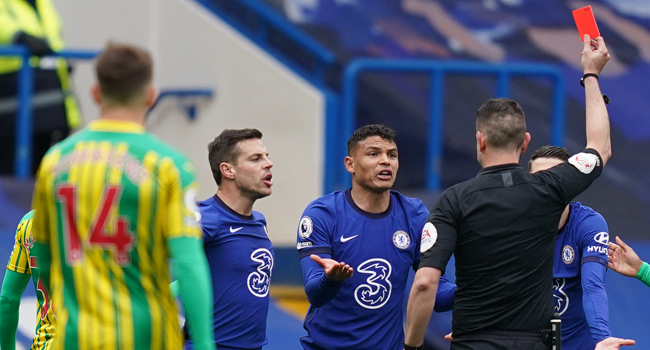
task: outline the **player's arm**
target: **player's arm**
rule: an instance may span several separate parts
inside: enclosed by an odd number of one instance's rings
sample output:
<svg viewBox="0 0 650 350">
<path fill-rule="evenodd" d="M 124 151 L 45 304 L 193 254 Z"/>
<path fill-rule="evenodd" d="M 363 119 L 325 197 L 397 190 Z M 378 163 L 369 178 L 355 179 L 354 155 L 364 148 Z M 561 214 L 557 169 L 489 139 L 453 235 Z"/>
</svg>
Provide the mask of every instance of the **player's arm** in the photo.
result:
<svg viewBox="0 0 650 350">
<path fill-rule="evenodd" d="M 424 337 L 434 306 L 440 278 L 443 273 L 456 245 L 456 229 L 454 215 L 455 209 L 447 191 L 441 197 L 431 213 L 428 223 L 424 226 L 421 239 L 421 261 L 412 286 L 407 307 L 407 326 L 405 340 L 405 345 L 412 347 L 417 347 L 423 344 Z"/>
<path fill-rule="evenodd" d="M 0 293 L 0 319 L 0 349 L 15 350 L 16 332 L 18 327 L 19 317 L 19 308 L 22 295 L 30 279 L 30 275 L 16 272 L 10 270 L 6 270 Z"/>
<path fill-rule="evenodd" d="M 167 244 L 172 260 L 173 271 L 178 284 L 178 290 L 181 296 L 187 321 L 192 327 L 191 338 L 195 349 L 214 349 L 214 339 L 212 323 L 212 287 L 208 264 L 204 253 L 202 240 L 197 237 L 179 237 L 168 240 Z"/>
<path fill-rule="evenodd" d="M 344 281 L 352 276 L 353 271 L 351 267 L 343 262 L 340 263 L 332 259 L 329 254 L 319 254 L 321 255 L 312 254 L 312 256 L 301 258 L 301 264 L 305 286 L 305 292 L 311 305 L 315 307 L 321 307 L 333 299 L 340 289 Z"/>
<path fill-rule="evenodd" d="M 581 283 L 583 291 L 582 305 L 593 340 L 597 343 L 611 336 L 611 331 L 609 326 L 608 307 L 608 301 L 605 286 L 605 278 L 608 255 L 607 254 L 609 231 L 605 219 L 599 213 L 595 213 L 586 217 L 579 224 L 582 250 L 581 255 Z"/>
<path fill-rule="evenodd" d="M 456 284 L 449 281 L 445 274 L 440 277 L 439 281 L 435 299 L 434 311 L 439 313 L 443 312 L 452 311 L 453 305 L 455 298 Z"/>
<path fill-rule="evenodd" d="M 610 126 L 607 109 L 596 77 L 591 76 L 584 79 L 586 106 L 586 126 L 587 148 L 596 150 L 600 155 L 604 166 L 611 156 Z M 581 61 L 585 74 L 594 74 L 598 75 L 606 64 L 610 57 L 603 38 L 599 37 L 592 41 L 587 34 L 585 35 Z"/>
<path fill-rule="evenodd" d="M 26 246 L 25 238 L 29 239 L 33 216 L 33 212 L 28 212 L 21 220 L 16 230 L 15 238 L 15 242 L 6 270 L 0 293 L 0 335 L 0 349 L 15 349 L 16 334 L 19 318 L 19 308 L 22 295 L 29 281 L 31 273 L 29 262 L 29 252 Z"/>
<path fill-rule="evenodd" d="M 160 171 L 162 182 L 169 194 L 167 201 L 168 213 L 165 232 L 167 247 L 171 258 L 174 277 L 177 279 L 187 321 L 192 326 L 191 339 L 195 349 L 215 349 L 212 316 L 213 312 L 212 283 L 209 271 L 209 266 L 204 252 L 201 227 L 197 219 L 199 215 L 196 200 L 197 189 L 192 164 L 183 159 L 183 165 L 179 166 L 171 162 L 163 161 Z"/>
<path fill-rule="evenodd" d="M 340 289 L 344 281 L 352 276 L 352 268 L 343 262 L 339 262 L 332 259 L 333 252 L 331 243 L 333 227 L 336 223 L 336 219 L 328 206 L 321 202 L 321 200 L 316 200 L 306 208 L 300 221 L 297 233 L 297 245 L 302 269 L 305 288 L 305 292 L 311 305 L 315 307 L 321 307 L 334 298 Z"/>
<path fill-rule="evenodd" d="M 617 244 L 610 242 L 608 252 L 609 258 L 609 262 L 608 266 L 615 271 L 623 275 L 630 277 L 635 277 L 650 287 L 650 265 L 640 259 L 633 249 L 617 236 L 616 239 Z"/>
</svg>

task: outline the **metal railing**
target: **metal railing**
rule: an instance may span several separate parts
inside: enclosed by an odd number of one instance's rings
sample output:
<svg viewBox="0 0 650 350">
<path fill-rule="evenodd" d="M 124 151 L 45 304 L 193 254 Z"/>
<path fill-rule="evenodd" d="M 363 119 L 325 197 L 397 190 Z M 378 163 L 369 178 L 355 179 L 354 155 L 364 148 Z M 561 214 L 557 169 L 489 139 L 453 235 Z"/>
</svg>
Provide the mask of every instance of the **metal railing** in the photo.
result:
<svg viewBox="0 0 650 350">
<path fill-rule="evenodd" d="M 358 59 L 351 62 L 345 70 L 343 84 L 343 110 L 339 136 L 348 137 L 353 133 L 356 124 L 357 83 L 359 74 L 366 71 L 383 72 L 426 73 L 431 74 L 430 100 L 428 134 L 428 143 L 426 153 L 426 188 L 430 191 L 439 191 L 441 184 L 440 174 L 443 145 L 443 122 L 444 80 L 446 74 L 467 75 L 497 75 L 497 97 L 508 97 L 510 90 L 510 79 L 514 76 L 541 76 L 551 78 L 554 84 L 552 125 L 551 130 L 551 144 L 561 146 L 564 139 L 565 117 L 565 94 L 566 88 L 564 79 L 560 71 L 555 66 L 538 64 L 496 64 L 476 62 L 421 60 L 362 59 Z M 335 179 L 333 188 L 346 188 L 350 186 L 350 179 L 345 169 L 340 169 Z M 347 151 L 339 145 L 336 149 L 338 159 L 343 159 Z"/>
<path fill-rule="evenodd" d="M 32 103 L 28 103 L 33 100 L 33 67 L 28 64 L 22 64 L 18 74 L 17 91 L 18 108 L 16 122 L 16 140 L 14 166 L 14 176 L 20 179 L 26 179 L 31 174 L 32 146 L 32 121 Z M 210 98 L 214 96 L 214 90 L 210 88 L 196 89 L 161 89 L 152 109 L 162 100 L 168 97 L 201 97 Z M 55 52 L 54 56 L 67 59 L 90 60 L 97 56 L 101 51 L 75 50 Z M 0 56 L 21 58 L 22 62 L 27 62 L 30 58 L 29 50 L 22 46 L 0 46 Z M 195 120 L 197 105 L 193 103 L 186 106 L 185 112 L 190 120 Z"/>
<path fill-rule="evenodd" d="M 32 145 L 32 108 L 31 103 L 34 89 L 33 82 L 33 67 L 29 64 L 22 64 L 18 73 L 17 92 L 18 106 L 16 122 L 16 137 L 14 167 L 14 175 L 20 179 L 25 179 L 30 175 L 31 171 Z M 29 62 L 30 56 L 30 52 L 26 47 L 17 45 L 18 46 L 0 46 L 0 56 L 21 58 L 22 62 Z M 53 56 L 69 59 L 89 60 L 94 58 L 100 51 L 67 50 L 65 51 L 56 52 Z"/>
</svg>

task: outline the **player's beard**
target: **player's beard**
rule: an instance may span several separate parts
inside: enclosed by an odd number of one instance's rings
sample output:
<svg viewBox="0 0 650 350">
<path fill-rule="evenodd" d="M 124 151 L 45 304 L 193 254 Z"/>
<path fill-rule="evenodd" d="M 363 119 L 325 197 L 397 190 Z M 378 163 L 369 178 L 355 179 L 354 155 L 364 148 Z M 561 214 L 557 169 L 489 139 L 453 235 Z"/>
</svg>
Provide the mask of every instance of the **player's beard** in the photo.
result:
<svg viewBox="0 0 650 350">
<path fill-rule="evenodd" d="M 270 195 L 271 193 L 271 188 L 268 187 L 258 179 L 257 180 L 249 179 L 251 181 L 243 181 L 239 179 L 236 179 L 237 186 L 240 190 L 242 195 L 251 199 L 254 200 L 260 199 Z"/>
</svg>

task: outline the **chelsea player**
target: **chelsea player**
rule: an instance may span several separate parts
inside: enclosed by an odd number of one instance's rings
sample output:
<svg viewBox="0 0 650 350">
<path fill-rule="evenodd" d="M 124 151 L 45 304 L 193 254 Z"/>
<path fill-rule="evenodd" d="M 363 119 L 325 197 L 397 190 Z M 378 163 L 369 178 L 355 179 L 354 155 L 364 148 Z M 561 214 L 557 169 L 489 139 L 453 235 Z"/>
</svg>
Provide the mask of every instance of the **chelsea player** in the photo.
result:
<svg viewBox="0 0 650 350">
<path fill-rule="evenodd" d="M 608 260 L 608 245 L 609 237 L 607 224 L 603 216 L 590 208 L 574 201 L 567 206 L 561 216 L 556 243 L 553 276 L 553 285 L 555 309 L 562 317 L 562 345 L 565 350 L 593 349 L 598 343 L 611 336 L 608 320 L 608 302 L 605 286 L 605 277 Z M 529 163 L 529 171 L 533 173 L 551 168 L 568 160 L 571 156 L 566 149 L 553 146 L 544 146 L 534 152 Z"/>
<path fill-rule="evenodd" d="M 215 342 L 219 350 L 261 349 L 267 343 L 266 322 L 269 305 L 269 288 L 274 259 L 273 247 L 267 235 L 266 220 L 262 214 L 252 209 L 256 200 L 270 195 L 272 191 L 272 163 L 268 156 L 268 152 L 262 140 L 262 133 L 255 129 L 230 130 L 225 130 L 208 145 L 210 166 L 218 188 L 217 193 L 212 197 L 199 203 L 205 252 L 210 268 L 213 285 L 213 326 Z M 188 341 L 185 349 L 192 349 L 192 343 Z M 192 324 L 186 326 L 191 332 Z"/>
<path fill-rule="evenodd" d="M 300 339 L 303 348 L 308 350 L 325 349 L 331 350 L 342 349 L 401 349 L 403 338 L 403 307 L 404 293 L 409 269 L 418 267 L 420 256 L 420 235 L 429 212 L 420 200 L 406 197 L 391 189 L 394 184 L 399 165 L 394 131 L 383 125 L 367 125 L 356 130 L 348 141 L 348 155 L 345 159 L 345 167 L 352 175 L 352 188 L 345 191 L 338 191 L 317 199 L 308 205 L 299 224 L 297 241 L 307 296 L 311 304 L 304 323 L 308 335 Z M 448 283 L 440 291 L 437 297 L 441 301 L 435 311 L 451 310 L 455 285 Z"/>
</svg>

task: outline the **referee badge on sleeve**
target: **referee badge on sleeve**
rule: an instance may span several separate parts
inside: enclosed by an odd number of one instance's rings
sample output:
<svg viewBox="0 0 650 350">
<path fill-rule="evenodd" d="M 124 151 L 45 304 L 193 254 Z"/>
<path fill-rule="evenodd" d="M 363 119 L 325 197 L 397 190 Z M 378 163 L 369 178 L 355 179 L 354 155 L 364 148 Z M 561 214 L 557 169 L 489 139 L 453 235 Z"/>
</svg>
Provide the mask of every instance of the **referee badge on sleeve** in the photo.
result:
<svg viewBox="0 0 650 350">
<path fill-rule="evenodd" d="M 435 243 L 437 239 L 438 234 L 435 227 L 431 222 L 427 222 L 424 227 L 422 232 L 421 241 L 421 253 L 425 252 L 432 248 Z"/>
<path fill-rule="evenodd" d="M 575 167 L 584 174 L 589 174 L 600 164 L 600 160 L 597 155 L 590 153 L 582 152 L 575 155 L 570 158 L 568 162 Z"/>
</svg>

